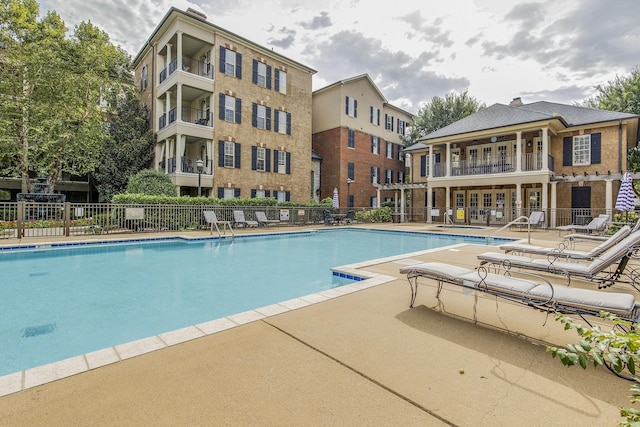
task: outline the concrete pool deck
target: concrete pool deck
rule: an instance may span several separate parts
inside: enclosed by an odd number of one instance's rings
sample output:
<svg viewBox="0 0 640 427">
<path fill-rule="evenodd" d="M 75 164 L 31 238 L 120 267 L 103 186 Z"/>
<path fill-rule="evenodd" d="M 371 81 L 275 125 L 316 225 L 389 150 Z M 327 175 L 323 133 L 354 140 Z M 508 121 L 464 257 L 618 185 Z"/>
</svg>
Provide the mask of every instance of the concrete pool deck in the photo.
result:
<svg viewBox="0 0 640 427">
<path fill-rule="evenodd" d="M 222 331 L 183 342 L 0 397 L 0 425 L 432 425 L 490 426 L 503 425 L 615 425 L 620 420 L 618 407 L 629 406 L 629 384 L 603 369 L 565 368 L 536 341 L 560 344 L 578 341 L 576 332 L 564 332 L 551 316 L 522 307 L 479 297 L 476 325 L 471 322 L 474 297 L 449 287 L 442 293 L 443 306 L 436 309 L 433 284 L 421 285 L 415 308 L 409 309 L 409 285 L 397 270 L 411 261 L 437 260 L 472 267 L 477 266 L 476 254 L 493 249 L 476 245 L 459 246 L 353 267 L 383 279 L 376 285 L 315 303 L 244 323 Z M 434 229 L 424 224 L 375 225 L 380 228 L 488 235 L 492 229 Z M 531 243 L 553 247 L 559 240 L 557 231 L 534 231 Z M 526 231 L 503 231 L 500 236 L 526 239 Z M 268 232 L 298 230 L 280 226 Z M 619 287 L 613 291 L 634 292 L 629 287 Z M 573 286 L 595 286 L 571 281 Z M 15 241 L 0 241 L 0 245 L 19 243 Z M 34 243 L 37 239 L 24 239 L 22 243 Z M 205 232 L 188 234 L 209 236 Z"/>
</svg>

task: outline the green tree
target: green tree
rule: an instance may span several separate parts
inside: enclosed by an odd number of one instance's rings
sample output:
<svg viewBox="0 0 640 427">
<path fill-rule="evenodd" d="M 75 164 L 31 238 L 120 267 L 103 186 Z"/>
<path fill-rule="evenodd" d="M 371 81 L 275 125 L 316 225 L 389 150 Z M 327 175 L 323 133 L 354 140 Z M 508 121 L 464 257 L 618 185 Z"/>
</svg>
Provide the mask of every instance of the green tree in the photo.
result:
<svg viewBox="0 0 640 427">
<path fill-rule="evenodd" d="M 586 107 L 612 111 L 623 112 L 634 114 L 640 114 L 640 67 L 636 66 L 631 70 L 630 76 L 619 76 L 603 85 L 596 85 L 597 94 L 594 96 L 585 100 L 581 105 Z"/>
<path fill-rule="evenodd" d="M 29 191 L 29 171 L 45 176 L 52 191 L 62 171 L 79 176 L 94 170 L 105 136 L 105 117 L 110 107 L 102 101 L 109 91 L 120 91 L 121 85 L 130 85 L 130 57 L 122 50 L 112 45 L 106 33 L 89 23 L 82 23 L 76 27 L 72 37 L 67 38 L 64 22 L 55 12 L 50 12 L 38 21 L 39 9 L 36 0 L 0 0 L 0 41 L 3 45 L 0 55 L 0 118 L 0 173 L 5 176 L 22 177 L 24 191 Z"/>
<path fill-rule="evenodd" d="M 124 95 L 112 100 L 116 107 L 115 113 L 110 119 L 108 137 L 102 147 L 95 170 L 92 174 L 93 181 L 99 193 L 100 202 L 109 202 L 114 195 L 125 192 L 130 178 L 138 172 L 150 166 L 154 155 L 155 136 L 149 128 L 147 120 L 149 116 L 148 110 L 142 106 L 133 91 L 127 91 Z"/>
<path fill-rule="evenodd" d="M 419 139 L 436 130 L 446 126 L 465 117 L 475 113 L 486 106 L 464 91 L 459 94 L 453 93 L 449 93 L 442 98 L 436 96 L 428 103 L 422 107 L 412 121 L 410 132 L 403 139 L 406 146 L 412 145 Z"/>
<path fill-rule="evenodd" d="M 145 169 L 132 176 L 129 181 L 126 192 L 133 194 L 138 194 L 163 196 L 176 196 L 176 188 L 172 181 L 170 176 L 163 172 L 150 169 Z"/>
</svg>

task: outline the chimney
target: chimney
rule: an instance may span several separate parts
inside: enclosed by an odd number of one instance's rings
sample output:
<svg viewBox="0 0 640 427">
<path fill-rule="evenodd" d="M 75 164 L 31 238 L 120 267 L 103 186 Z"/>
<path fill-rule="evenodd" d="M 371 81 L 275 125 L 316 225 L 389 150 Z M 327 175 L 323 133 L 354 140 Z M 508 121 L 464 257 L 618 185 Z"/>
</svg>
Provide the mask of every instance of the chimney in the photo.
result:
<svg viewBox="0 0 640 427">
<path fill-rule="evenodd" d="M 189 7 L 188 9 L 187 7 L 186 13 L 190 14 L 201 19 L 206 20 L 207 18 L 205 14 L 201 12 Z"/>
<path fill-rule="evenodd" d="M 517 98 L 513 98 L 509 105 L 512 106 L 516 107 L 524 105 L 521 99 L 521 97 L 515 97 Z"/>
</svg>

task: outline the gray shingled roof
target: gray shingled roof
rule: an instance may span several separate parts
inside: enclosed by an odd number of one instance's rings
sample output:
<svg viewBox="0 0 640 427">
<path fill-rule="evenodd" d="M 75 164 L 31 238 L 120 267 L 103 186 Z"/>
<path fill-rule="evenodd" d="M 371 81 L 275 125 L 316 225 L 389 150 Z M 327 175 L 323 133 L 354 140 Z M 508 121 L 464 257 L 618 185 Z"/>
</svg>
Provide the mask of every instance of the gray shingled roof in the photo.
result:
<svg viewBox="0 0 640 427">
<path fill-rule="evenodd" d="M 495 104 L 476 113 L 435 131 L 418 140 L 427 141 L 432 139 L 509 126 L 548 120 L 554 118 L 558 118 L 568 127 L 638 117 L 632 114 L 592 109 L 562 104 L 542 101 L 518 106 L 512 106 L 500 104 Z M 411 149 L 418 148 L 416 143 Z"/>
</svg>

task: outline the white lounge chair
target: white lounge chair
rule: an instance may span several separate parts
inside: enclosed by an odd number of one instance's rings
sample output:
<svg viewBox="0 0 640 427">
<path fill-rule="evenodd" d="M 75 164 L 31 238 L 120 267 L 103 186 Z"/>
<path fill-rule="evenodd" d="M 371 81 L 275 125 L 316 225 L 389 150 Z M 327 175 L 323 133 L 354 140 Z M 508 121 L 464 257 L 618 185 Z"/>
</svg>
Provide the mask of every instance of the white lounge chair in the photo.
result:
<svg viewBox="0 0 640 427">
<path fill-rule="evenodd" d="M 268 219 L 265 213 L 265 212 L 260 211 L 256 211 L 255 214 L 256 219 L 259 225 L 262 225 L 266 226 L 279 224 L 281 221 L 277 219 Z"/>
<path fill-rule="evenodd" d="M 602 214 L 597 217 L 591 220 L 588 224 L 584 225 L 579 225 L 573 224 L 565 226 L 561 226 L 555 227 L 559 230 L 559 234 L 562 231 L 568 231 L 588 233 L 601 233 L 605 229 L 610 218 L 610 215 L 606 214 Z"/>
<path fill-rule="evenodd" d="M 616 244 L 628 236 L 631 232 L 630 226 L 623 226 L 614 234 L 589 251 L 583 251 L 567 248 L 563 242 L 558 248 L 553 248 L 529 245 L 525 244 L 513 243 L 502 245 L 499 248 L 509 254 L 513 254 L 552 255 L 561 258 L 566 258 L 587 260 L 591 260 Z"/>
<path fill-rule="evenodd" d="M 257 227 L 259 226 L 258 221 L 252 220 L 246 220 L 245 217 L 244 212 L 241 210 L 234 210 L 233 212 L 234 224 L 237 228 L 238 226 L 247 227 Z"/>
<path fill-rule="evenodd" d="M 203 215 L 207 224 L 209 224 L 211 228 L 211 235 L 213 232 L 213 228 L 217 229 L 218 236 L 221 236 L 219 225 L 223 225 L 223 233 L 221 234 L 226 234 L 226 230 L 228 227 L 234 237 L 233 227 L 232 229 L 231 221 L 222 221 L 217 219 L 217 214 L 213 211 L 203 211 Z"/>
<path fill-rule="evenodd" d="M 515 268 L 565 275 L 570 283 L 571 277 L 580 277 L 597 282 L 599 288 L 611 286 L 622 278 L 629 259 L 640 246 L 640 231 L 636 231 L 601 254 L 588 263 L 577 261 L 563 261 L 554 254 L 543 258 L 537 258 L 494 252 L 485 252 L 477 256 L 482 266 L 486 264 L 497 270 L 508 270 Z M 630 283 L 635 288 L 640 290 L 640 282 L 636 283 L 638 275 L 634 270 L 626 275 L 626 283 Z"/>
</svg>

